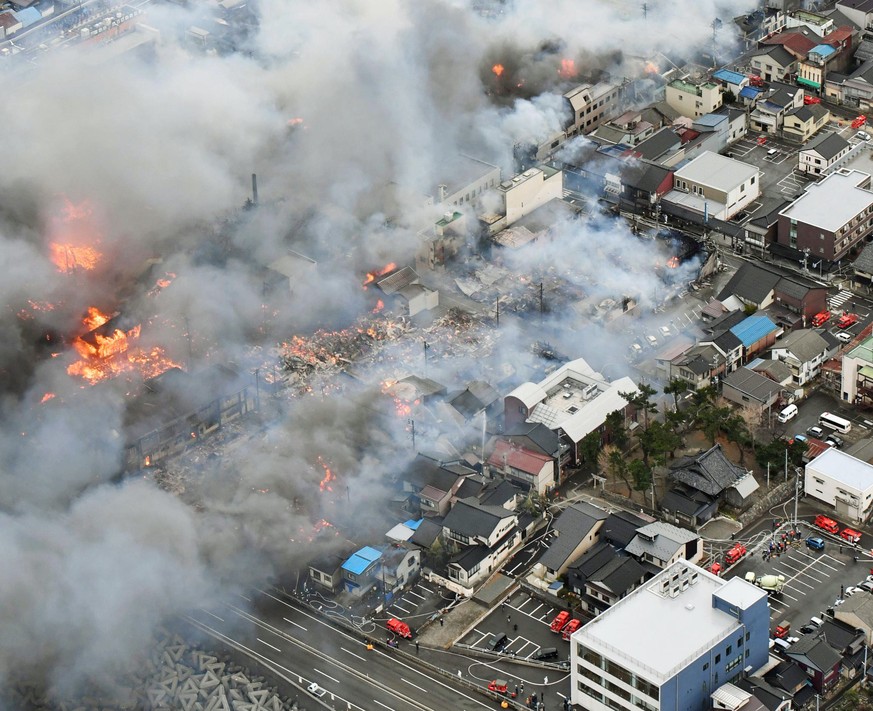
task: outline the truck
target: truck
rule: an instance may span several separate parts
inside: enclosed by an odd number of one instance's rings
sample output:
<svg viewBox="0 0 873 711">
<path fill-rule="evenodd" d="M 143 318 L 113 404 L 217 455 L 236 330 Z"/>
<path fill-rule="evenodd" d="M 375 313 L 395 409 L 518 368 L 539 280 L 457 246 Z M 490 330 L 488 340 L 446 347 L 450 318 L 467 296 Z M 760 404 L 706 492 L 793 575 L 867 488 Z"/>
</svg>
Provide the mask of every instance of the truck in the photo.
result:
<svg viewBox="0 0 873 711">
<path fill-rule="evenodd" d="M 404 638 L 408 639 L 412 639 L 412 632 L 407 624 L 395 618 L 392 618 L 387 621 L 386 626 L 388 630 Z"/>
<path fill-rule="evenodd" d="M 556 632 L 560 632 L 564 627 L 570 620 L 570 613 L 567 611 L 561 611 L 553 620 L 550 625 L 551 631 Z"/>
<path fill-rule="evenodd" d="M 815 517 L 814 525 L 819 528 L 832 534 L 837 534 L 840 529 L 839 523 L 828 517 L 820 514 Z"/>
<path fill-rule="evenodd" d="M 785 583 L 785 576 L 771 574 L 760 576 L 756 576 L 754 572 L 749 572 L 745 578 L 748 582 L 756 585 L 769 593 L 774 593 L 778 594 L 783 591 Z"/>
<path fill-rule="evenodd" d="M 737 543 L 727 553 L 725 556 L 725 563 L 728 565 L 732 565 L 738 561 L 748 552 L 744 545 Z"/>
<path fill-rule="evenodd" d="M 582 624 L 581 620 L 573 618 L 564 628 L 561 633 L 562 639 L 569 640 L 571 636 Z"/>
<path fill-rule="evenodd" d="M 788 636 L 788 634 L 791 628 L 791 624 L 789 620 L 784 620 L 777 625 L 774 634 L 774 638 L 779 639 L 783 639 Z"/>
<path fill-rule="evenodd" d="M 831 318 L 831 311 L 823 311 L 818 313 L 813 317 L 812 322 L 813 327 L 820 327 Z"/>
</svg>

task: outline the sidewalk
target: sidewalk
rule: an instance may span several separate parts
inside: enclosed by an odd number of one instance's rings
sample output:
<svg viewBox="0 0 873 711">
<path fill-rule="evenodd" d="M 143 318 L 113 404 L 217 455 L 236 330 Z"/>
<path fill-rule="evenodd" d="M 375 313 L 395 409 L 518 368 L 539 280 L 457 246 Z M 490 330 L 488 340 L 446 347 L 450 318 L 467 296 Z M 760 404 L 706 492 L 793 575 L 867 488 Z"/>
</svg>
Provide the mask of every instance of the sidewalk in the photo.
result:
<svg viewBox="0 0 873 711">
<path fill-rule="evenodd" d="M 438 619 L 428 624 L 424 630 L 419 632 L 417 639 L 421 646 L 439 649 L 449 649 L 456 640 L 460 637 L 482 617 L 488 614 L 489 610 L 480 604 L 472 600 L 468 600 L 459 604 L 447 614 L 442 616 L 442 625 Z"/>
</svg>

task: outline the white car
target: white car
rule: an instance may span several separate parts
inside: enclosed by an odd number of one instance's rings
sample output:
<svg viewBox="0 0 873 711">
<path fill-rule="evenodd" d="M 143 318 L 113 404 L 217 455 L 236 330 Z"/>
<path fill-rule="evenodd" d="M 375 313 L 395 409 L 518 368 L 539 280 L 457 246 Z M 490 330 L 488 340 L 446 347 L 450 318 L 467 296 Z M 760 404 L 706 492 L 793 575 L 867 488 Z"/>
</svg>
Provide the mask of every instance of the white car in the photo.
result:
<svg viewBox="0 0 873 711">
<path fill-rule="evenodd" d="M 323 697 L 327 693 L 325 689 L 321 688 L 317 683 L 313 682 L 307 687 L 307 691 L 311 694 L 317 697 Z"/>
<path fill-rule="evenodd" d="M 646 337 L 646 341 L 652 346 L 656 346 L 658 341 L 656 337 L 651 335 L 647 335 Z"/>
<path fill-rule="evenodd" d="M 835 337 L 842 343 L 849 343 L 853 338 L 852 334 L 845 332 L 837 333 Z"/>
<path fill-rule="evenodd" d="M 855 586 L 850 586 L 845 589 L 844 593 L 844 597 L 848 597 L 863 590 L 859 587 Z"/>
<path fill-rule="evenodd" d="M 659 330 L 662 335 L 666 336 L 670 336 L 671 334 L 670 328 L 666 326 L 662 326 Z"/>
<path fill-rule="evenodd" d="M 870 134 L 864 131 L 859 131 L 854 135 L 858 138 L 863 141 L 867 141 L 870 140 Z"/>
</svg>

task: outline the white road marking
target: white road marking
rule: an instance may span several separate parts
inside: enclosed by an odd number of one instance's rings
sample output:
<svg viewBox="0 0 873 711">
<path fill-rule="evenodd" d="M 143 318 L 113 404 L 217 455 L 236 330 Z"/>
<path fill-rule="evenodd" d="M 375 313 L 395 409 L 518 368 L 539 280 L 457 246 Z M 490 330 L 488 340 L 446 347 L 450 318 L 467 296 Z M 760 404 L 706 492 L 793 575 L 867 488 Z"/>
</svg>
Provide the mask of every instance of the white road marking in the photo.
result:
<svg viewBox="0 0 873 711">
<path fill-rule="evenodd" d="M 413 687 L 425 693 L 428 693 L 428 691 L 422 687 L 421 687 L 402 677 L 401 676 L 401 681 L 408 684 Z"/>
<path fill-rule="evenodd" d="M 390 707 L 379 701 L 374 699 L 373 702 L 386 709 L 389 709 L 389 711 L 396 711 L 391 707 Z"/>
<path fill-rule="evenodd" d="M 422 600 L 423 600 L 427 599 L 425 597 L 418 594 L 411 590 L 409 590 L 406 594 L 414 596 Z"/>
<path fill-rule="evenodd" d="M 408 610 L 397 603 L 394 603 L 393 606 L 394 607 L 402 611 L 407 614 L 411 614 L 412 610 Z"/>
<path fill-rule="evenodd" d="M 299 624 L 287 618 L 283 617 L 283 620 L 303 630 L 304 631 L 308 631 L 307 628 L 306 628 Z"/>
<path fill-rule="evenodd" d="M 340 683 L 340 681 L 334 677 L 333 677 L 322 671 L 314 667 L 313 666 L 313 671 L 318 673 L 331 680 L 337 683 Z"/>
<path fill-rule="evenodd" d="M 251 602 L 251 599 L 240 593 L 238 593 L 239 596 L 245 600 L 249 602 Z"/>
<path fill-rule="evenodd" d="M 220 621 L 224 622 L 225 620 L 212 612 L 203 608 L 200 608 L 200 610 Z"/>
<path fill-rule="evenodd" d="M 341 650 L 363 661 L 367 660 L 363 657 L 343 647 L 340 647 Z"/>
<path fill-rule="evenodd" d="M 282 650 L 278 648 L 271 644 L 270 644 L 259 638 L 256 638 L 258 642 L 260 642 L 266 646 L 270 647 L 276 651 L 281 653 L 283 651 Z"/>
<path fill-rule="evenodd" d="M 539 609 L 545 605 L 544 601 L 539 604 L 536 608 L 535 607 L 531 614 L 535 614 Z"/>
</svg>

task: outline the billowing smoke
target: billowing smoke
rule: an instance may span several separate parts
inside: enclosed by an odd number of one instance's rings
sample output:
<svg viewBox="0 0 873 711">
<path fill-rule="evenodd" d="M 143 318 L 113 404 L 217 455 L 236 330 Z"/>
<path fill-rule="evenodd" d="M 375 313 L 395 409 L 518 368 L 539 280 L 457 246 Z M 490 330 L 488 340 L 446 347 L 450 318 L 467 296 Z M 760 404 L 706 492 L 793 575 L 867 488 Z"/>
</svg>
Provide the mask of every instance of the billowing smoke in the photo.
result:
<svg viewBox="0 0 873 711">
<path fill-rule="evenodd" d="M 389 262 L 410 263 L 419 248 L 418 229 L 441 214 L 432 199 L 464 153 L 512 171 L 512 143 L 548 135 L 562 126 L 561 93 L 575 82 L 638 72 L 638 60 L 658 50 L 692 54 L 710 38 L 713 19 L 730 16 L 713 0 L 686 5 L 653 1 L 645 17 L 637 3 L 515 0 L 484 16 L 458 0 L 311 3 L 259 0 L 247 30 L 205 49 L 192 44 L 191 26 L 212 22 L 206 3 L 154 7 L 144 19 L 161 37 L 148 51 L 115 56 L 112 42 L 4 57 L 0 72 L 8 100 L 0 110 L 7 137 L 0 181 L 0 302 L 0 556 L 5 574 L 0 596 L 0 686 L 24 677 L 66 696 L 88 681 L 108 686 L 141 650 L 154 626 L 217 599 L 230 588 L 263 583 L 300 565 L 321 545 L 313 524 L 324 517 L 342 530 L 379 535 L 391 478 L 414 456 L 406 420 L 384 409 L 382 395 L 347 381 L 316 385 L 311 395 L 271 403 L 234 446 L 213 457 L 197 449 L 180 460 L 185 485 L 170 481 L 124 480 L 126 444 L 145 396 L 143 363 L 158 357 L 193 371 L 229 365 L 246 381 L 296 333 L 349 328 L 374 307 L 373 294 L 360 288 L 364 274 Z M 628 293 L 648 305 L 663 286 L 653 270 L 654 249 L 640 249 L 623 227 L 560 221 L 529 265 L 560 264 L 563 279 L 594 302 Z M 521 377 L 528 347 L 516 321 L 508 321 L 499 344 L 481 344 L 482 360 L 452 361 L 448 345 L 387 346 L 384 357 L 452 384 L 501 372 L 510 361 Z M 264 267 L 292 250 L 319 263 L 275 289 Z M 127 349 L 129 368 L 92 386 L 84 375 L 100 352 Z M 598 327 L 562 344 L 572 357 L 611 335 Z M 254 171 L 261 180 L 258 209 L 242 210 Z M 562 315 L 550 314 L 544 329 L 556 334 Z M 435 409 L 423 430 L 447 421 Z"/>
</svg>

